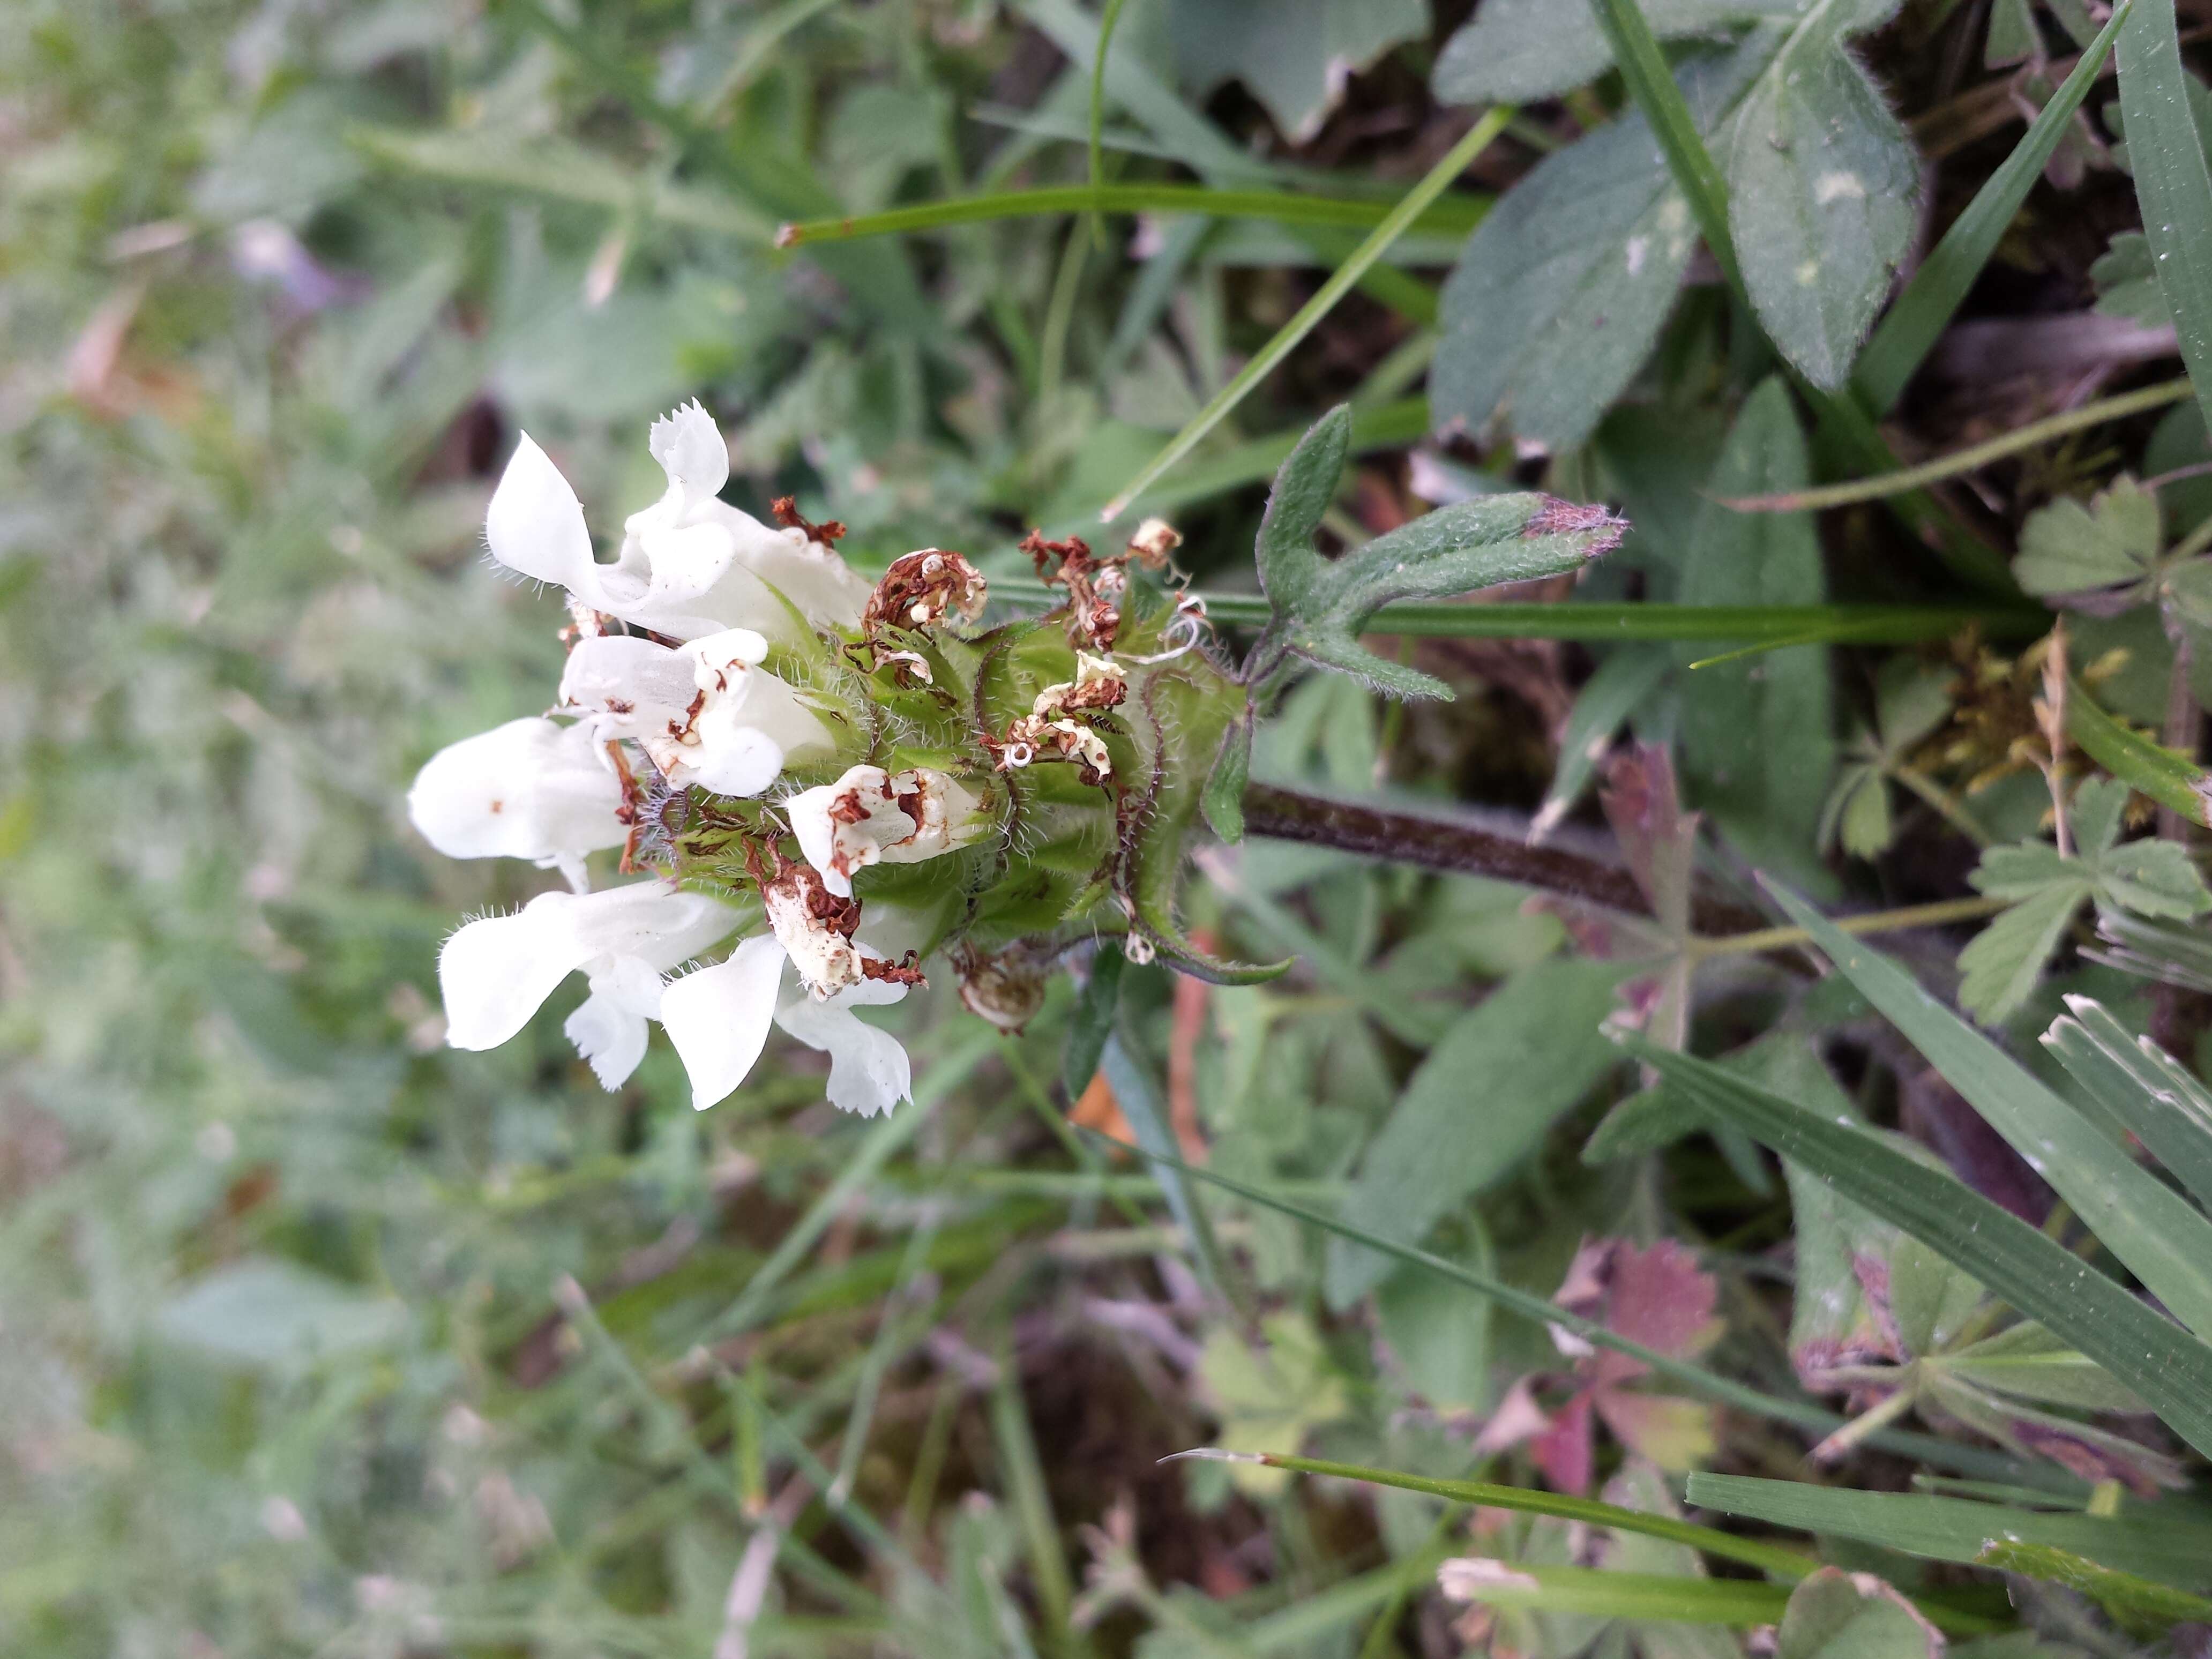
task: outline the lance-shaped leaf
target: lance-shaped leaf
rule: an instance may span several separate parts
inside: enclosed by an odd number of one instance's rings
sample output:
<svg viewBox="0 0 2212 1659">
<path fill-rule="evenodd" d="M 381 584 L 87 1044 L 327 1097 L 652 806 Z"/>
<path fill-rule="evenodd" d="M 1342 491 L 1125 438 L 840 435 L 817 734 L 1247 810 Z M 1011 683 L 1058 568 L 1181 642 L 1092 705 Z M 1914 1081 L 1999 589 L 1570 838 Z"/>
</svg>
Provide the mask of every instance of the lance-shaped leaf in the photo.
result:
<svg viewBox="0 0 2212 1659">
<path fill-rule="evenodd" d="M 2200 1450 L 2212 1449 L 2212 1346 L 2160 1315 L 2109 1277 L 1945 1173 L 1929 1169 L 1856 1125 L 1844 1123 L 1754 1087 L 1704 1061 L 1623 1036 L 1624 1046 L 1679 1086 L 1704 1109 L 1737 1124 L 1785 1157 L 1803 1164 L 1865 1209 L 1919 1238 L 2005 1301 L 2096 1361 L 2152 1407 L 2170 1427 Z"/>
<path fill-rule="evenodd" d="M 1601 507 L 1581 505 L 1530 492 L 1480 497 L 1439 508 L 1334 560 L 1322 556 L 1312 541 L 1340 471 L 1350 434 L 1350 410 L 1341 405 L 1316 423 L 1283 465 L 1262 523 L 1255 555 L 1273 615 L 1253 660 L 1266 665 L 1281 650 L 1356 678 L 1391 696 L 1451 697 L 1442 680 L 1370 653 L 1358 641 L 1359 631 L 1376 611 L 1395 600 L 1442 598 L 1498 585 L 1570 574 L 1616 546 L 1627 526 Z"/>
<path fill-rule="evenodd" d="M 2042 1040 L 2113 1129 L 2134 1135 L 2202 1204 L 2212 1206 L 2212 1093 L 2185 1067 L 2147 1036 L 2138 1038 L 2100 1003 L 2086 997 L 2068 997 L 2069 1014 L 2056 1020 Z"/>
<path fill-rule="evenodd" d="M 1777 889 L 1777 901 L 1844 975 L 1923 1054 L 1950 1085 L 2049 1182 L 2102 1243 L 2192 1330 L 2212 1330 L 2212 1225 L 2177 1193 L 2121 1153 L 2096 1127 L 2032 1074 L 1936 1000 L 1896 963 L 1842 931 L 1795 895 Z M 1959 1261 L 1991 1289 L 2099 1359 L 2165 1413 L 2157 1394 L 2062 1322 L 2052 1309 L 2027 1305 L 1972 1262 Z M 2212 1355 L 2201 1341 L 2182 1351 Z M 2186 1436 L 2191 1431 L 2169 1416 L 2168 1422 Z M 1942 1249 L 1943 1241 L 1919 1234 Z"/>
<path fill-rule="evenodd" d="M 2164 1583 L 2199 1591 L 2212 1588 L 2212 1531 L 2199 1512 L 2167 1500 L 2157 1505 L 2130 1506 L 2124 1517 L 2109 1519 L 2075 1511 L 2045 1511 L 1933 1495 L 1847 1491 L 1799 1482 L 1700 1473 L 1689 1477 L 1687 1499 L 1694 1505 L 1778 1526 L 1871 1542 L 1927 1559 L 1976 1565 L 1990 1540 L 2000 1539 L 2057 1549 L 2100 1563 L 2118 1565 Z"/>
<path fill-rule="evenodd" d="M 1721 161 L 1729 185 L 1730 226 L 1747 292 L 1770 337 L 1805 377 L 1826 390 L 1839 389 L 1910 244 L 1916 222 L 1920 167 L 1915 149 L 1881 94 L 1844 46 L 1849 36 L 1881 25 L 1897 11 L 1897 0 L 1815 0 L 1737 110 Z"/>
<path fill-rule="evenodd" d="M 1901 1594 L 1873 1574 L 1848 1573 L 1833 1567 L 1823 1567 L 1799 1583 L 1792 1592 L 1776 1634 L 1776 1659 L 1936 1659 L 1943 1650 L 1943 1638 L 1932 1624 Z"/>
</svg>

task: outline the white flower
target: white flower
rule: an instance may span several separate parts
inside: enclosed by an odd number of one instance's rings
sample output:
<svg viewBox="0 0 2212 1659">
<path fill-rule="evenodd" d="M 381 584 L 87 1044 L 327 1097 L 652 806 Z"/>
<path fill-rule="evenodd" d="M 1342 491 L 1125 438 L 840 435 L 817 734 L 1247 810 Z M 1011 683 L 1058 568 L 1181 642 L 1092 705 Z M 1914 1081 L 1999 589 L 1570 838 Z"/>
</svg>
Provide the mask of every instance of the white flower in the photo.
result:
<svg viewBox="0 0 2212 1659">
<path fill-rule="evenodd" d="M 649 881 L 586 895 L 554 892 L 539 895 L 514 915 L 489 916 L 466 924 L 447 941 L 438 964 L 451 1046 L 472 1051 L 495 1048 L 516 1035 L 572 971 L 586 972 L 592 993 L 563 1027 L 605 1087 L 617 1088 L 635 1069 L 646 1051 L 647 1019 L 659 1017 L 665 975 L 732 931 L 738 914 L 712 897 Z"/>
<path fill-rule="evenodd" d="M 834 550 L 811 542 L 802 529 L 775 530 L 716 498 L 728 474 L 728 449 L 713 419 L 696 402 L 653 424 L 648 446 L 670 480 L 662 501 L 629 518 L 618 559 L 608 566 L 596 562 L 580 503 L 549 456 L 525 433 L 491 501 L 485 528 L 494 558 L 524 574 L 562 586 L 588 607 L 672 637 L 690 640 L 740 627 L 787 637 L 794 629 L 790 606 L 812 628 L 856 628 L 871 589 Z"/>
<path fill-rule="evenodd" d="M 439 750 L 420 770 L 407 798 L 410 819 L 431 846 L 451 858 L 514 857 L 561 869 L 579 891 L 584 884 L 583 856 L 592 851 L 623 846 L 629 830 L 617 815 L 623 802 L 622 787 L 591 729 L 533 717 L 511 721 Z"/>
<path fill-rule="evenodd" d="M 770 1023 L 831 1059 L 826 1095 L 833 1106 L 868 1117 L 884 1112 L 911 1094 L 910 1060 L 896 1038 L 858 1019 L 854 1007 L 894 1003 L 906 994 L 903 983 L 860 978 L 823 1000 L 805 992 L 783 995 L 784 969 L 790 957 L 779 937 L 769 933 L 745 939 L 722 963 L 697 970 L 670 983 L 661 997 L 660 1017 L 690 1080 L 695 1109 L 703 1110 L 724 1099 L 741 1085 L 763 1048 Z"/>
<path fill-rule="evenodd" d="M 753 630 L 735 628 L 695 641 L 678 651 L 635 636 L 610 635 L 580 640 L 571 652 L 561 687 L 562 704 L 578 709 L 600 739 L 635 738 L 672 786 L 696 785 L 727 796 L 757 796 L 775 782 L 790 753 L 832 745 L 830 730 L 788 684 L 757 666 L 767 653 L 767 641 Z"/>
<path fill-rule="evenodd" d="M 832 895 L 850 896 L 854 872 L 873 863 L 916 863 L 950 852 L 980 827 L 977 798 L 945 773 L 923 767 L 892 774 L 879 767 L 864 764 L 853 767 L 834 783 L 799 792 L 784 803 L 791 824 L 803 852 Z"/>
</svg>

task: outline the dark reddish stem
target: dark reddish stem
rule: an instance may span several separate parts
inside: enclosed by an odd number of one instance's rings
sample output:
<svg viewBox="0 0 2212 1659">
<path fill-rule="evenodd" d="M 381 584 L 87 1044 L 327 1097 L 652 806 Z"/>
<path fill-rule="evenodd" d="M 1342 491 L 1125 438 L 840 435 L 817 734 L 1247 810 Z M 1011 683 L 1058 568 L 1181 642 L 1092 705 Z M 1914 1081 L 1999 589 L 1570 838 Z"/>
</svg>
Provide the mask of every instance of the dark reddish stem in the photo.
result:
<svg viewBox="0 0 2212 1659">
<path fill-rule="evenodd" d="M 1559 848 L 1527 845 L 1522 841 L 1437 817 L 1313 797 L 1264 784 L 1249 786 L 1243 803 L 1249 833 L 1328 847 L 1442 871 L 1480 875 L 1544 890 L 1595 905 L 1644 916 L 1652 915 L 1650 902 L 1628 870 Z M 1715 935 L 1761 929 L 1769 921 L 1757 912 L 1710 894 L 1698 894 L 1692 902 L 1692 926 L 1702 934 Z"/>
</svg>

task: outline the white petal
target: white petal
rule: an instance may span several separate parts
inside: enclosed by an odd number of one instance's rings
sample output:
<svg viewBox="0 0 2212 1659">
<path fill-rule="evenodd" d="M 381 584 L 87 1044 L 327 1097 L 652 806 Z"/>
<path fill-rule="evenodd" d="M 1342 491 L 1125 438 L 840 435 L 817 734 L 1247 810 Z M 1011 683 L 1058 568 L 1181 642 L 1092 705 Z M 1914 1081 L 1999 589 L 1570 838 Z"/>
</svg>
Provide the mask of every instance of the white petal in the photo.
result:
<svg viewBox="0 0 2212 1659">
<path fill-rule="evenodd" d="M 562 704 L 584 712 L 598 736 L 603 739 L 665 734 L 672 720 L 681 725 L 696 695 L 695 665 L 684 653 L 635 635 L 606 635 L 580 640 L 570 652 L 559 689 Z"/>
<path fill-rule="evenodd" d="M 409 817 L 427 842 L 447 856 L 459 858 L 506 856 L 543 861 L 622 845 L 628 831 L 615 816 L 622 804 L 622 788 L 595 749 L 591 732 L 535 716 L 513 721 L 444 748 L 422 767 L 408 794 Z"/>
<path fill-rule="evenodd" d="M 714 677 L 735 664 L 755 665 L 765 660 L 769 647 L 767 639 L 757 630 L 736 626 L 691 641 L 684 650 L 696 666 L 696 683 L 700 689 L 720 690 Z"/>
<path fill-rule="evenodd" d="M 647 1019 L 613 996 L 596 991 L 568 1017 L 562 1030 L 589 1065 L 604 1089 L 614 1091 L 633 1073 L 644 1057 L 649 1040 Z"/>
<path fill-rule="evenodd" d="M 796 1040 L 831 1057 L 826 1094 L 832 1105 L 867 1117 L 888 1111 L 902 1099 L 911 1098 L 911 1066 L 905 1049 L 894 1036 L 860 1021 L 847 1005 L 877 1000 L 860 994 L 877 981 L 866 981 L 826 1003 L 817 1003 L 803 997 L 786 1004 L 776 1014 L 776 1023 Z"/>
<path fill-rule="evenodd" d="M 672 490 L 678 491 L 686 508 L 715 496 L 728 479 L 729 459 L 728 447 L 716 422 L 696 399 L 653 423 L 648 436 L 649 451 L 668 475 Z"/>
<path fill-rule="evenodd" d="M 726 727 L 717 732 L 687 758 L 685 780 L 719 794 L 751 798 L 765 792 L 781 773 L 787 751 L 764 733 L 747 727 Z"/>
<path fill-rule="evenodd" d="M 726 960 L 669 982 L 662 994 L 660 1018 L 690 1079 L 695 1109 L 704 1109 L 724 1099 L 741 1085 L 762 1052 L 775 1011 L 787 955 L 773 936 L 761 935 L 744 940 Z"/>
<path fill-rule="evenodd" d="M 587 947 L 587 957 L 635 957 L 657 974 L 672 969 L 729 934 L 739 919 L 736 912 L 715 898 L 652 880 L 580 896 L 560 895 L 574 907 L 572 926 L 580 942 Z"/>
<path fill-rule="evenodd" d="M 574 492 L 546 453 L 525 433 L 489 503 L 485 529 L 491 552 L 497 562 L 524 574 L 568 587 L 590 602 L 597 569 L 581 506 Z"/>
<path fill-rule="evenodd" d="M 459 1049 L 482 1050 L 498 1047 L 519 1032 L 564 978 L 595 954 L 592 946 L 578 937 L 570 907 L 587 901 L 569 893 L 541 894 L 514 915 L 487 917 L 466 924 L 447 939 L 439 958 L 439 974 L 447 1017 L 448 1043 Z"/>
<path fill-rule="evenodd" d="M 917 826 L 900 804 L 890 775 L 881 767 L 861 763 L 850 768 L 833 783 L 799 792 L 784 803 L 787 817 L 805 859 L 822 877 L 824 888 L 838 896 L 851 896 L 853 873 L 884 858 L 887 848 L 910 838 Z"/>
</svg>

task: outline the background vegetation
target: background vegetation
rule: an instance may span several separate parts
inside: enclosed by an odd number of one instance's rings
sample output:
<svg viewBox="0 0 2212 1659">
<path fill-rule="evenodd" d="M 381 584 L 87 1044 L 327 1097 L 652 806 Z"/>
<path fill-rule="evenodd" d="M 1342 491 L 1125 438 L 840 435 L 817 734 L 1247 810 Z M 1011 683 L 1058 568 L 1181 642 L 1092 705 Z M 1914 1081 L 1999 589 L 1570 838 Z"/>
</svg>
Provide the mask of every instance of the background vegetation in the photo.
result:
<svg viewBox="0 0 2212 1659">
<path fill-rule="evenodd" d="M 8 0 L 0 35 L 0 1647 L 33 1655 L 1451 1655 L 1877 1654 L 2197 1651 L 2212 1614 L 2212 1104 L 2199 744 L 2212 628 L 2212 199 L 2191 5 L 2005 0 L 1252 0 L 491 1 Z M 1065 1065 L 1078 977 L 1017 1037 L 995 1034 L 942 988 L 902 1007 L 917 1098 L 874 1122 L 830 1111 L 817 1056 L 781 1047 L 735 1099 L 696 1117 L 666 1049 L 606 1096 L 547 1018 L 496 1054 L 446 1051 L 433 963 L 459 916 L 535 891 L 532 872 L 438 859 L 404 827 L 405 781 L 439 745 L 538 708 L 562 659 L 553 599 L 500 579 L 479 552 L 489 487 L 526 424 L 607 524 L 659 492 L 645 422 L 697 394 L 733 434 L 732 501 L 842 519 L 861 569 L 931 544 L 963 550 L 1018 599 L 1018 539 L 1170 514 L 1225 632 L 1258 618 L 1252 545 L 1267 479 L 1322 410 L 1349 402 L 1352 455 L 1323 525 L 1346 548 L 1448 501 L 1516 484 L 1624 511 L 1629 541 L 1583 579 L 1383 615 L 1368 643 L 1457 696 L 1404 703 L 1328 674 L 1291 684 L 1259 736 L 1248 841 L 1199 848 L 1184 919 L 1230 952 L 1298 964 L 1273 984 L 1222 988 L 1130 965 L 1101 1073 Z M 1427 816 L 1375 823 L 1312 805 L 1334 797 Z M 1163 1456 L 1209 1445 L 1326 1470 Z"/>
</svg>

